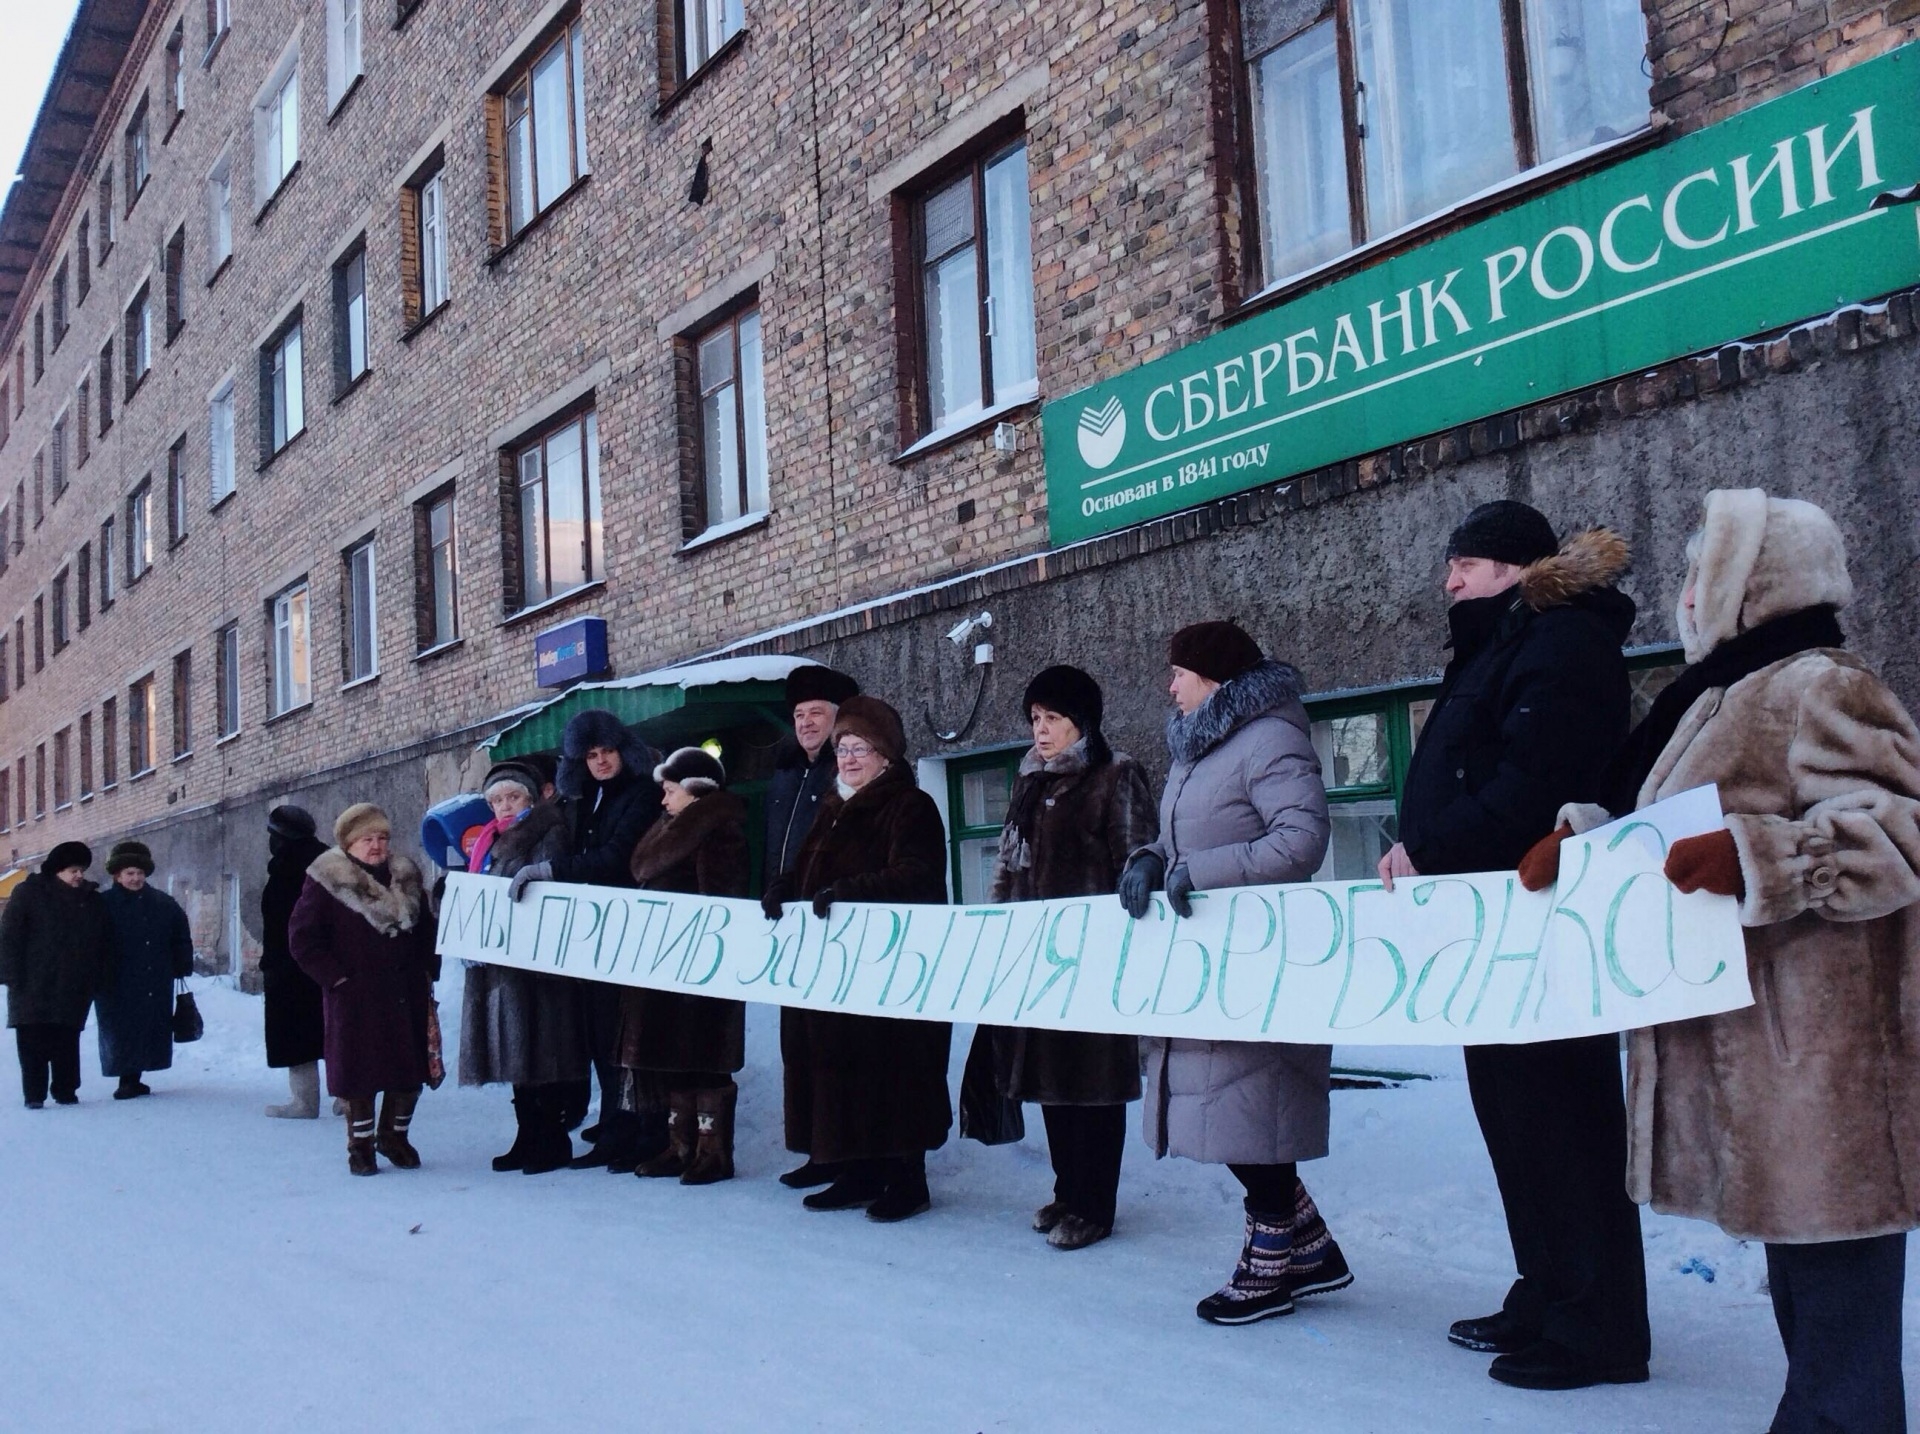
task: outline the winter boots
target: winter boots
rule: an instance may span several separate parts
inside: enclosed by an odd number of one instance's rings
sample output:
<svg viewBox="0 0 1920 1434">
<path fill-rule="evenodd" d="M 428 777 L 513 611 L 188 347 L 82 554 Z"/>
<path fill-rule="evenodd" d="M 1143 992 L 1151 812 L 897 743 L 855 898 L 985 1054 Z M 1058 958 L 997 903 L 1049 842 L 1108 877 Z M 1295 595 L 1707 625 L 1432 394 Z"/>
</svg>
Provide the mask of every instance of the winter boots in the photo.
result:
<svg viewBox="0 0 1920 1434">
<path fill-rule="evenodd" d="M 1292 1218 L 1248 1213 L 1242 1253 L 1234 1272 L 1227 1284 L 1195 1306 L 1198 1317 L 1213 1324 L 1238 1325 L 1293 1313 L 1294 1306 L 1288 1280 L 1292 1241 Z"/>
<path fill-rule="evenodd" d="M 671 1091 L 668 1097 L 666 1148 L 650 1159 L 636 1163 L 633 1173 L 642 1178 L 683 1177 L 693 1161 L 696 1138 L 696 1091 Z"/>
<path fill-rule="evenodd" d="M 421 1091 L 415 1088 L 408 1090 L 389 1090 L 383 1093 L 376 1144 L 377 1151 L 398 1169 L 419 1169 L 421 1162 L 420 1156 L 408 1141 L 408 1131 Z"/>
<path fill-rule="evenodd" d="M 371 1099 L 351 1099 L 346 1102 L 347 1108 L 348 1149 L 350 1173 L 357 1176 L 371 1176 L 379 1173 L 375 1153 L 375 1102 Z"/>
<path fill-rule="evenodd" d="M 881 1223 L 897 1223 L 930 1209 L 930 1194 L 925 1172 L 924 1154 L 908 1157 L 901 1157 L 886 1163 L 885 1184 L 880 1194 L 868 1206 L 867 1215 L 870 1220 Z"/>
<path fill-rule="evenodd" d="M 733 1145 L 734 1118 L 738 1093 L 737 1087 L 730 1079 L 725 1086 L 704 1089 L 694 1093 L 696 1141 L 692 1159 L 679 1180 L 684 1185 L 706 1185 L 730 1179 L 734 1176 Z"/>
<path fill-rule="evenodd" d="M 120 1077 L 113 1095 L 114 1100 L 128 1100 L 150 1095 L 152 1089 L 140 1080 L 139 1072 L 132 1075 Z"/>
<path fill-rule="evenodd" d="M 286 1103 L 265 1107 L 265 1114 L 270 1117 L 290 1119 L 317 1119 L 319 1114 L 319 1088 L 318 1061 L 299 1064 L 288 1068 L 289 1099 Z"/>
<path fill-rule="evenodd" d="M 516 1124 L 515 1138 L 507 1151 L 491 1160 L 491 1168 L 498 1173 L 511 1173 L 524 1169 L 530 1128 L 533 1122 L 535 1097 L 529 1087 L 515 1086 L 512 1101 Z"/>
<path fill-rule="evenodd" d="M 538 1175 L 570 1167 L 574 1154 L 570 1137 L 565 1124 L 566 1115 L 562 1097 L 554 1086 L 521 1087 L 516 1095 L 516 1111 L 524 1123 L 521 1138 L 515 1143 L 521 1145 L 522 1174 Z"/>
<path fill-rule="evenodd" d="M 1304 1183 L 1296 1177 L 1295 1206 L 1288 1273 L 1289 1291 L 1295 1298 L 1332 1292 L 1344 1288 L 1353 1282 L 1353 1276 L 1337 1243 L 1333 1239 Z"/>
</svg>

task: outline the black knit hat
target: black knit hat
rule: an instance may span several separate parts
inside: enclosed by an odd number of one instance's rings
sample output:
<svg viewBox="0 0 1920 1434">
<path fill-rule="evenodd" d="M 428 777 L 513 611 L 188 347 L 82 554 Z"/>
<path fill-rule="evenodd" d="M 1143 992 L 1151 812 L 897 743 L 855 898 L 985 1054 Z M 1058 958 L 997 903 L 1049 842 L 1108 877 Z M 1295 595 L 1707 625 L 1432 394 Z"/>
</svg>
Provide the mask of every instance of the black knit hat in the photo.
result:
<svg viewBox="0 0 1920 1434">
<path fill-rule="evenodd" d="M 1062 664 L 1048 667 L 1036 675 L 1026 687 L 1021 703 L 1023 715 L 1030 716 L 1032 709 L 1037 706 L 1069 718 L 1084 735 L 1099 730 L 1103 716 L 1103 694 L 1095 678 L 1077 667 Z"/>
<path fill-rule="evenodd" d="M 791 669 L 785 680 L 785 705 L 789 711 L 802 702 L 824 701 L 837 706 L 860 692 L 859 683 L 853 677 L 826 666 L 810 663 Z"/>
<path fill-rule="evenodd" d="M 309 839 L 317 837 L 317 825 L 313 816 L 303 808 L 296 805 L 285 804 L 273 808 L 269 813 L 267 822 L 269 833 L 290 839 Z"/>
<path fill-rule="evenodd" d="M 1445 558 L 1476 558 L 1523 566 L 1556 553 L 1560 545 L 1550 523 L 1539 511 L 1522 502 L 1504 499 L 1487 502 L 1474 508 L 1450 535 Z"/>
<path fill-rule="evenodd" d="M 64 841 L 55 846 L 41 865 L 41 871 L 46 874 L 55 874 L 70 867 L 89 868 L 93 860 L 91 849 L 83 843 L 76 841 Z"/>
<path fill-rule="evenodd" d="M 653 770 L 653 778 L 658 784 L 673 781 L 694 795 L 703 795 L 718 791 L 726 784 L 726 772 L 719 759 L 700 747 L 684 747 L 676 750 Z"/>
<path fill-rule="evenodd" d="M 1258 665 L 1264 657 L 1255 640 L 1233 621 L 1208 621 L 1187 626 L 1174 634 L 1169 645 L 1169 663 L 1215 682 L 1225 683 Z"/>
<path fill-rule="evenodd" d="M 128 866 L 139 867 L 148 877 L 153 874 L 155 867 L 150 850 L 144 843 L 132 840 L 123 840 L 113 846 L 107 859 L 106 870 L 109 876 L 117 876 L 120 870 Z"/>
<path fill-rule="evenodd" d="M 540 802 L 542 795 L 542 779 L 530 762 L 515 758 L 497 762 L 488 771 L 482 784 L 482 795 L 489 793 L 497 784 L 513 784 L 525 791 L 532 802 Z"/>
</svg>

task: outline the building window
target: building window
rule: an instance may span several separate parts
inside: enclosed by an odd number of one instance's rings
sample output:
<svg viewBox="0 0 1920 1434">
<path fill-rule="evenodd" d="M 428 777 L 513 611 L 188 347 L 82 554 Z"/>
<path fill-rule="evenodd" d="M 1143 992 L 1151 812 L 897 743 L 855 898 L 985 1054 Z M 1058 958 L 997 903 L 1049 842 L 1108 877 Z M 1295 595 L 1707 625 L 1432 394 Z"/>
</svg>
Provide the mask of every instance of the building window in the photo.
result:
<svg viewBox="0 0 1920 1434">
<path fill-rule="evenodd" d="M 422 652 L 450 643 L 459 637 L 459 573 L 455 534 L 455 501 L 453 491 L 446 491 L 416 506 L 416 565 L 421 577 L 418 587 L 417 644 Z"/>
<path fill-rule="evenodd" d="M 90 711 L 82 714 L 79 720 L 77 746 L 79 782 L 79 796 L 84 800 L 91 797 L 94 791 L 93 716 Z M 0 808 L 4 808 L 4 801 L 0 799 Z"/>
<path fill-rule="evenodd" d="M 173 129 L 184 113 L 186 105 L 186 90 L 183 60 L 184 36 L 184 20 L 177 21 L 165 48 L 164 72 L 168 119 L 166 135 L 170 137 Z"/>
<path fill-rule="evenodd" d="M 46 505 L 45 484 L 45 449 L 36 451 L 33 461 L 33 488 L 34 526 L 37 530 L 44 521 Z"/>
<path fill-rule="evenodd" d="M 536 52 L 527 64 L 511 74 L 500 92 L 489 99 L 489 118 L 491 154 L 504 169 L 506 205 L 504 214 L 494 216 L 504 233 L 496 232 L 496 245 L 517 234 L 588 172 L 582 31 L 577 19 L 564 26 Z"/>
<path fill-rule="evenodd" d="M 343 553 L 344 569 L 342 626 L 344 675 L 347 682 L 360 681 L 378 675 L 375 556 L 374 539 L 368 538 Z"/>
<path fill-rule="evenodd" d="M 921 339 L 918 429 L 923 435 L 961 427 L 988 409 L 1031 400 L 1038 394 L 1026 152 L 1024 141 L 985 156 L 926 194 L 914 205 L 920 330 Z"/>
<path fill-rule="evenodd" d="M 61 728 L 55 733 L 53 741 L 53 794 L 55 811 L 64 810 L 72 805 L 72 783 L 71 758 L 72 728 Z"/>
<path fill-rule="evenodd" d="M 34 811 L 36 819 L 44 818 L 47 813 L 47 802 L 48 770 L 46 743 L 36 744 L 35 753 Z"/>
<path fill-rule="evenodd" d="M 136 582 L 151 568 L 153 561 L 152 532 L 152 485 L 150 477 L 142 480 L 126 500 L 128 557 L 127 568 L 129 582 Z"/>
<path fill-rule="evenodd" d="M 68 601 L 70 582 L 70 571 L 64 567 L 55 574 L 50 587 L 51 611 L 51 629 L 53 650 L 56 655 L 69 644 L 70 636 L 68 621 Z"/>
<path fill-rule="evenodd" d="M 304 430 L 303 348 L 301 315 L 298 310 L 261 352 L 260 364 L 261 440 L 263 462 L 277 454 Z"/>
<path fill-rule="evenodd" d="M 4 701 L 10 694 L 12 689 L 10 653 L 10 638 L 4 631 L 0 631 L 0 701 Z"/>
<path fill-rule="evenodd" d="M 166 312 L 166 343 L 171 345 L 186 325 L 185 312 L 185 252 L 186 232 L 184 224 L 174 232 L 164 248 L 162 262 Z"/>
<path fill-rule="evenodd" d="M 508 569 L 518 573 L 517 591 L 508 591 L 509 610 L 531 607 L 599 579 L 602 560 L 596 413 L 590 410 L 561 423 L 557 428 L 510 452 L 514 509 L 508 521 L 519 542 Z"/>
<path fill-rule="evenodd" d="M 446 303 L 450 294 L 447 261 L 448 247 L 442 160 L 437 155 L 430 162 L 431 170 L 404 189 L 402 199 L 404 318 L 410 328 Z"/>
<path fill-rule="evenodd" d="M 206 0 L 206 46 L 209 59 L 216 44 L 223 38 L 230 26 L 230 0 Z"/>
<path fill-rule="evenodd" d="M 69 415 L 64 411 L 55 419 L 50 438 L 52 490 L 52 499 L 56 503 L 64 493 L 68 480 L 68 455 Z"/>
<path fill-rule="evenodd" d="M 222 740 L 240 732 L 239 630 L 237 623 L 229 623 L 220 629 L 216 637 L 216 678 L 218 697 L 218 735 Z"/>
<path fill-rule="evenodd" d="M 115 203 L 113 166 L 110 162 L 102 167 L 97 184 L 97 200 L 96 211 L 99 216 L 98 246 L 97 261 L 103 265 L 114 246 L 117 233 L 117 214 Z"/>
<path fill-rule="evenodd" d="M 77 551 L 74 568 L 74 590 L 76 606 L 76 628 L 83 633 L 91 624 L 93 599 L 92 549 L 90 543 L 82 543 Z"/>
<path fill-rule="evenodd" d="M 328 107 L 330 112 L 338 106 L 354 83 L 363 74 L 362 39 L 362 16 L 363 0 L 326 0 L 328 52 Z"/>
<path fill-rule="evenodd" d="M 66 334 L 69 326 L 69 319 L 67 298 L 69 266 L 67 260 L 63 258 L 56 268 L 51 281 L 52 337 L 52 347 L 56 353 Z"/>
<path fill-rule="evenodd" d="M 99 608 L 103 613 L 113 605 L 117 595 L 116 554 L 116 518 L 110 514 L 101 524 L 97 548 L 99 555 Z"/>
<path fill-rule="evenodd" d="M 365 244 L 363 239 L 334 266 L 333 276 L 335 394 L 343 394 L 368 371 L 368 351 Z"/>
<path fill-rule="evenodd" d="M 183 433 L 170 447 L 167 456 L 167 515 L 169 548 L 177 546 L 188 536 L 187 481 L 185 458 L 186 437 Z"/>
<path fill-rule="evenodd" d="M 272 636 L 270 681 L 270 714 L 276 717 L 311 703 L 309 604 L 308 586 L 303 580 L 273 598 L 269 604 L 270 627 Z"/>
<path fill-rule="evenodd" d="M 0 447 L 3 447 L 10 437 L 12 420 L 12 410 L 9 386 L 4 382 L 0 382 Z"/>
<path fill-rule="evenodd" d="M 17 824 L 23 825 L 27 819 L 27 790 L 28 772 L 27 761 L 24 755 L 18 759 L 16 770 L 17 812 Z"/>
<path fill-rule="evenodd" d="M 156 766 L 155 733 L 156 708 L 153 676 L 149 674 L 130 685 L 128 692 L 128 735 L 129 777 L 134 778 L 152 770 Z"/>
<path fill-rule="evenodd" d="M 1268 284 L 1290 277 L 1536 166 L 1638 130 L 1647 122 L 1646 21 L 1631 0 L 1347 0 L 1311 7 L 1255 0 L 1242 10 L 1249 75 L 1262 271 Z M 1292 18 L 1304 13 L 1316 21 L 1301 28 Z"/>
<path fill-rule="evenodd" d="M 113 377 L 114 365 L 113 342 L 110 337 L 101 347 L 97 371 L 99 400 L 98 432 L 102 437 L 112 428 L 114 415 L 114 388 Z"/>
<path fill-rule="evenodd" d="M 26 684 L 26 633 L 24 617 L 16 617 L 13 635 L 14 661 L 14 684 L 15 690 L 23 689 Z"/>
<path fill-rule="evenodd" d="M 766 430 L 760 317 L 757 308 L 748 308 L 699 336 L 694 345 L 695 375 L 698 391 L 700 478 L 698 518 L 687 537 L 767 511 L 768 505 Z"/>
<path fill-rule="evenodd" d="M 216 274 L 232 254 L 232 169 L 230 152 L 223 152 L 210 171 L 206 183 L 209 275 Z"/>
<path fill-rule="evenodd" d="M 256 210 L 262 210 L 291 175 L 299 161 L 299 122 L 298 117 L 300 86 L 299 57 L 295 50 L 271 76 L 255 109 L 256 163 Z"/>
<path fill-rule="evenodd" d="M 46 354 L 45 319 L 44 309 L 35 309 L 33 321 L 34 370 L 34 377 L 36 384 L 44 374 Z"/>
<path fill-rule="evenodd" d="M 744 11 L 742 0 L 674 0 L 674 22 L 680 42 L 678 49 L 679 80 L 683 82 L 699 71 L 727 41 L 744 28 Z"/>
<path fill-rule="evenodd" d="M 46 600 L 44 595 L 35 595 L 32 606 L 33 630 L 33 669 L 36 674 L 44 671 L 46 659 Z"/>
<path fill-rule="evenodd" d="M 74 255 L 76 266 L 76 306 L 83 304 L 91 290 L 92 264 L 91 235 L 91 215 L 83 214 L 79 220 Z"/>
<path fill-rule="evenodd" d="M 173 737 L 172 756 L 176 761 L 192 754 L 191 700 L 192 696 L 192 655 L 190 649 L 175 654 L 172 666 L 172 709 Z"/>
<path fill-rule="evenodd" d="M 234 383 L 230 378 L 222 383 L 209 400 L 209 478 L 211 503 L 217 504 L 235 490 L 234 415 Z"/>
<path fill-rule="evenodd" d="M 12 813 L 11 768 L 0 764 L 0 831 L 10 830 L 12 823 Z"/>
<path fill-rule="evenodd" d="M 91 392 L 91 379 L 82 379 L 76 390 L 75 419 L 73 431 L 75 448 L 75 467 L 83 466 L 90 455 L 91 436 L 90 427 Z"/>
<path fill-rule="evenodd" d="M 123 353 L 125 369 L 125 399 L 129 401 L 151 368 L 151 309 L 147 284 L 143 284 L 126 310 L 123 339 Z"/>
<path fill-rule="evenodd" d="M 100 721 L 101 781 L 103 790 L 113 788 L 118 782 L 118 730 L 116 698 L 109 697 L 102 700 Z"/>
<path fill-rule="evenodd" d="M 138 200 L 150 176 L 149 130 L 147 97 L 143 94 L 125 132 L 125 162 L 127 177 L 126 207 L 129 213 Z"/>
<path fill-rule="evenodd" d="M 961 903 L 978 903 L 988 900 L 1001 829 L 1005 823 L 1010 795 L 1025 748 L 1020 748 L 950 760 L 946 764 L 949 804 L 953 818 L 950 842 L 953 894 Z"/>
</svg>

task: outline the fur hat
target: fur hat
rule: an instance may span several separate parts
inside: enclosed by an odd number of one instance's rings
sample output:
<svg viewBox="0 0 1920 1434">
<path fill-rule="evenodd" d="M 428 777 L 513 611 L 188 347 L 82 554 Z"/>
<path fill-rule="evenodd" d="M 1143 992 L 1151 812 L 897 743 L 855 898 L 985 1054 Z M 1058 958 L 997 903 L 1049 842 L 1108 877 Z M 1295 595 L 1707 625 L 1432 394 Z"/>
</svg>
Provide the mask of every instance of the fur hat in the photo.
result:
<svg viewBox="0 0 1920 1434">
<path fill-rule="evenodd" d="M 334 825 L 335 844 L 344 852 L 359 838 L 374 832 L 391 832 L 391 824 L 387 815 L 379 806 L 363 802 L 351 805 L 338 815 Z"/>
<path fill-rule="evenodd" d="M 305 809 L 296 805 L 284 804 L 275 807 L 268 813 L 268 833 L 290 839 L 315 838 L 317 831 L 317 825 L 313 816 Z"/>
<path fill-rule="evenodd" d="M 79 841 L 65 841 L 55 845 L 43 862 L 40 869 L 44 873 L 52 875 L 68 868 L 76 866 L 85 869 L 92 865 L 93 855 L 89 847 Z"/>
<path fill-rule="evenodd" d="M 1069 718 L 1085 737 L 1100 729 L 1103 716 L 1103 694 L 1096 680 L 1082 669 L 1069 665 L 1055 665 L 1042 670 L 1028 684 L 1022 698 L 1022 714 L 1029 717 L 1033 708 L 1037 706 Z"/>
<path fill-rule="evenodd" d="M 531 764 L 522 759 L 507 759 L 494 764 L 488 771 L 482 785 L 482 794 L 487 795 L 496 785 L 516 785 L 526 792 L 530 800 L 536 804 L 542 798 L 542 780 Z"/>
<path fill-rule="evenodd" d="M 877 698 L 864 695 L 853 695 L 839 705 L 832 733 L 832 742 L 836 747 L 842 736 L 851 736 L 866 741 L 891 764 L 904 763 L 907 753 L 907 743 L 902 721 L 897 711 L 889 704 Z"/>
<path fill-rule="evenodd" d="M 675 782 L 688 792 L 698 796 L 720 791 L 726 782 L 726 772 L 718 758 L 699 747 L 683 747 L 675 751 L 652 770 L 655 783 Z"/>
<path fill-rule="evenodd" d="M 1559 551 L 1559 542 L 1550 523 L 1537 509 L 1516 500 L 1502 499 L 1483 503 L 1473 509 L 1450 535 L 1445 558 L 1479 558 L 1523 567 Z"/>
<path fill-rule="evenodd" d="M 1691 618 L 1682 604 L 1675 617 L 1687 659 L 1695 662 L 1731 637 L 1785 614 L 1816 606 L 1845 607 L 1854 597 L 1847 566 L 1844 540 L 1829 514 L 1817 506 L 1803 500 L 1771 498 L 1761 489 L 1713 490 L 1706 495 L 1704 526 L 1689 542 L 1687 584 L 1693 586 L 1695 601 Z"/>
<path fill-rule="evenodd" d="M 1259 645 L 1233 621 L 1209 621 L 1187 626 L 1175 633 L 1169 644 L 1169 663 L 1218 683 L 1224 683 L 1258 665 L 1264 659 Z"/>
<path fill-rule="evenodd" d="M 107 859 L 106 870 L 109 876 L 117 876 L 120 870 L 128 866 L 139 867 L 148 877 L 154 873 L 155 866 L 150 850 L 144 843 L 132 840 L 122 840 L 113 846 Z"/>
<path fill-rule="evenodd" d="M 618 751 L 623 771 L 643 779 L 657 760 L 651 749 L 612 712 L 605 709 L 593 708 L 578 712 L 569 720 L 563 732 L 560 758 L 555 784 L 562 796 L 583 797 L 591 789 L 594 780 L 585 765 L 584 758 L 590 749 L 597 747 Z"/>
<path fill-rule="evenodd" d="M 838 706 L 861 691 L 859 684 L 853 677 L 827 666 L 810 663 L 791 669 L 785 680 L 785 705 L 788 711 L 803 702 L 824 701 Z"/>
</svg>

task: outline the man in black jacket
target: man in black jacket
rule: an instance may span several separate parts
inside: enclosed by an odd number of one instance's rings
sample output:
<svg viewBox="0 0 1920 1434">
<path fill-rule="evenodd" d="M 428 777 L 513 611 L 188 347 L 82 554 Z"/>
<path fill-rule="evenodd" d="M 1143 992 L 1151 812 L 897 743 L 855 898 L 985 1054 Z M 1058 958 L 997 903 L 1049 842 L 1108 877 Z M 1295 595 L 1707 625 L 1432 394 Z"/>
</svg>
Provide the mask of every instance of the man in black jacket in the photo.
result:
<svg viewBox="0 0 1920 1434">
<path fill-rule="evenodd" d="M 765 798 L 766 830 L 763 874 L 765 890 L 773 890 L 778 878 L 791 872 L 815 819 L 821 799 L 834 789 L 838 767 L 829 740 L 840 704 L 861 691 L 857 680 L 828 666 L 809 664 L 794 668 L 785 679 L 785 702 L 794 724 L 794 741 L 782 742 Z M 803 1048 L 804 1026 L 788 1008 L 781 1008 L 781 1050 L 789 1084 L 808 1067 Z M 783 1184 L 796 1189 L 828 1184 L 834 1179 L 834 1167 L 809 1161 L 780 1177 Z"/>
<path fill-rule="evenodd" d="M 1626 544 L 1600 528 L 1558 543 L 1545 517 L 1525 504 L 1506 500 L 1481 505 L 1454 531 L 1447 552 L 1452 656 L 1410 765 L 1399 814 L 1399 841 L 1378 864 L 1381 878 L 1513 869 L 1535 841 L 1551 833 L 1562 804 L 1596 800 L 1603 771 L 1627 733 L 1631 695 L 1621 647 L 1634 619 L 1634 603 L 1612 585 L 1627 565 Z M 1561 1389 L 1646 1380 L 1650 1344 L 1638 1213 L 1625 1191 L 1626 1133 L 1618 1039 L 1609 1035 L 1513 1046 L 1471 1045 L 1465 1055 L 1471 1098 L 1495 1169 L 1519 1276 L 1497 1314 L 1455 1322 L 1448 1335 L 1456 1345 L 1497 1355 L 1488 1372 L 1502 1383 L 1528 1388 Z"/>
</svg>

